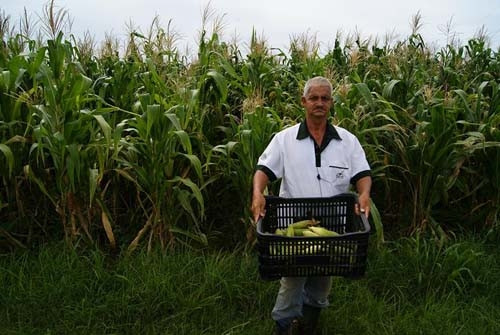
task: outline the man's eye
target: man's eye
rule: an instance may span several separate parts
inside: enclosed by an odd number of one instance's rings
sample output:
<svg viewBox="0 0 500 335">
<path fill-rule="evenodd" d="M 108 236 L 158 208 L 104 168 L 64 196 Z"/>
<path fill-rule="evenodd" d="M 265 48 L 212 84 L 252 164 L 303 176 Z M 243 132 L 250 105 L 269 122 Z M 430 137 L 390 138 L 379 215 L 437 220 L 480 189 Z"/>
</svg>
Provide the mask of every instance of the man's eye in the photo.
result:
<svg viewBox="0 0 500 335">
<path fill-rule="evenodd" d="M 316 96 L 312 96 L 308 98 L 310 99 L 308 100 L 315 102 L 321 99 L 322 102 L 326 102 L 330 101 L 331 98 L 327 96 L 320 96 L 322 97 Z"/>
</svg>

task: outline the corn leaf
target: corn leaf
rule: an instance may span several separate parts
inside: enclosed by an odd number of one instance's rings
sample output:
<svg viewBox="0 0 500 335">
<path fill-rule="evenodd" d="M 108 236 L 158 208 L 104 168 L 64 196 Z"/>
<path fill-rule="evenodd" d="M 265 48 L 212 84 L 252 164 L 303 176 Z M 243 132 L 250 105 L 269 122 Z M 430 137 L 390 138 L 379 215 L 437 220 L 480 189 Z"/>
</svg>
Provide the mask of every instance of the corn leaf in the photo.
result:
<svg viewBox="0 0 500 335">
<path fill-rule="evenodd" d="M 0 143 L 0 150 L 4 155 L 6 159 L 8 167 L 9 175 L 9 177 L 12 173 L 12 172 L 14 165 L 14 158 L 13 154 L 11 150 L 7 145 L 3 144 Z"/>
</svg>

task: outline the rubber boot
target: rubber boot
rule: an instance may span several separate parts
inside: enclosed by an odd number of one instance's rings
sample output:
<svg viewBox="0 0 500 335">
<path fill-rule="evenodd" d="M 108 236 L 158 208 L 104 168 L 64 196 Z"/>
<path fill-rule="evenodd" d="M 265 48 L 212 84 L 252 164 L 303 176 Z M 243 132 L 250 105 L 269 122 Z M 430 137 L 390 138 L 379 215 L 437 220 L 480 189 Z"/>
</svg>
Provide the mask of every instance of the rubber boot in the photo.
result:
<svg viewBox="0 0 500 335">
<path fill-rule="evenodd" d="M 276 326 L 275 333 L 277 335 L 301 335 L 300 327 L 298 319 L 293 319 L 289 326 L 285 329 L 283 329 L 278 325 Z"/>
<path fill-rule="evenodd" d="M 303 316 L 300 321 L 301 330 L 301 334 L 306 335 L 312 335 L 316 334 L 316 329 L 318 325 L 320 316 L 321 308 L 308 305 L 304 304 L 302 311 Z"/>
</svg>

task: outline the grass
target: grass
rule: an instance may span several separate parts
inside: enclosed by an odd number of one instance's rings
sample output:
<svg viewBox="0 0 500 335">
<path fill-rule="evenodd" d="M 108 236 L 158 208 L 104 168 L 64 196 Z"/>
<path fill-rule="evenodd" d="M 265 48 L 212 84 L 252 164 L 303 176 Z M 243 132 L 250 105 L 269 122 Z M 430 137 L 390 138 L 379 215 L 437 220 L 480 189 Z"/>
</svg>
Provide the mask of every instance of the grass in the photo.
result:
<svg viewBox="0 0 500 335">
<path fill-rule="evenodd" d="M 60 245 L 45 246 L 36 252 L 0 256 L 0 333 L 7 334 L 271 334 L 273 325 L 269 317 L 279 283 L 259 280 L 256 254 L 180 252 L 169 254 L 154 252 L 149 255 L 139 253 L 133 256 L 112 258 L 98 251 L 88 252 L 63 251 Z M 494 334 L 500 332 L 500 249 L 481 240 L 471 238 L 448 243 L 441 247 L 430 240 L 420 239 L 402 239 L 387 245 L 379 251 L 371 250 L 366 277 L 353 281 L 336 277 L 330 299 L 331 305 L 322 316 L 323 334 Z"/>
</svg>

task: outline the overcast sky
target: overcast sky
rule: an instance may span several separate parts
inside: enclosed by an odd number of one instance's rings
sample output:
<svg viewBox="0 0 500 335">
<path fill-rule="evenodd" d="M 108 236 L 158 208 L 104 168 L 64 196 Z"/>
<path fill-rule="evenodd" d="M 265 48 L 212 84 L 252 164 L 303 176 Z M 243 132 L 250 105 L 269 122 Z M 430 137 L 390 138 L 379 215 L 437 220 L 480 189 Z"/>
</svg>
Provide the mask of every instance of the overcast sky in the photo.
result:
<svg viewBox="0 0 500 335">
<path fill-rule="evenodd" d="M 413 15 L 420 11 L 422 18 L 422 27 L 421 32 L 427 44 L 441 45 L 446 42 L 446 25 L 463 42 L 474 35 L 483 25 L 492 41 L 491 46 L 497 49 L 500 45 L 500 0 L 360 0 L 356 1 L 324 0 L 211 0 L 210 6 L 218 16 L 222 16 L 225 24 L 223 39 L 230 42 L 236 35 L 242 46 L 248 42 L 253 28 L 268 41 L 268 46 L 285 49 L 289 46 L 290 37 L 306 33 L 315 37 L 324 49 L 332 44 L 338 31 L 346 34 L 358 31 L 364 38 L 377 36 L 382 40 L 386 34 L 396 34 L 399 40 L 407 37 L 411 30 L 410 22 Z M 98 41 L 102 40 L 105 33 L 110 33 L 124 41 L 126 30 L 126 23 L 131 21 L 144 32 L 148 29 L 154 17 L 158 15 L 164 28 L 171 19 L 171 25 L 182 37 L 178 46 L 196 45 L 196 39 L 202 26 L 202 13 L 209 1 L 203 0 L 58 0 L 55 5 L 65 8 L 73 19 L 71 32 L 80 38 L 87 29 Z M 0 7 L 6 15 L 10 15 L 12 22 L 17 22 L 25 7 L 35 21 L 41 13 L 46 0 L 0 0 Z"/>
</svg>

